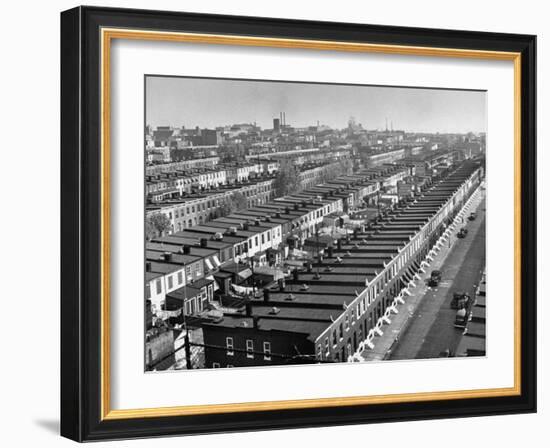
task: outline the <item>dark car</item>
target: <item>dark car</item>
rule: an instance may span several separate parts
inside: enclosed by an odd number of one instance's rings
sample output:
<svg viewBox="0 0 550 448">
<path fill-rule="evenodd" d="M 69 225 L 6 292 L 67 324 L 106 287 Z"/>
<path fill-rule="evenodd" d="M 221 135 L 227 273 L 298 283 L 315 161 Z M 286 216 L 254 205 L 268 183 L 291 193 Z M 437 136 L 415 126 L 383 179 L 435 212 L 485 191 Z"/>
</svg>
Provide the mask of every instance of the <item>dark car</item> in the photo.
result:
<svg viewBox="0 0 550 448">
<path fill-rule="evenodd" d="M 465 238 L 468 233 L 468 231 L 465 227 L 461 228 L 457 234 L 457 237 L 460 238 Z"/>
<path fill-rule="evenodd" d="M 477 213 L 473 212 L 471 212 L 468 218 L 468 220 L 472 221 L 476 219 L 477 217 Z"/>
<path fill-rule="evenodd" d="M 437 270 L 435 270 L 431 272 L 431 274 L 430 278 L 428 282 L 428 285 L 432 287 L 434 286 L 438 286 L 438 285 L 442 278 L 441 271 Z"/>
<path fill-rule="evenodd" d="M 458 291 L 453 293 L 453 298 L 451 302 L 451 308 L 456 309 L 464 309 L 468 307 L 470 299 L 470 296 L 466 293 L 462 291 Z"/>
</svg>

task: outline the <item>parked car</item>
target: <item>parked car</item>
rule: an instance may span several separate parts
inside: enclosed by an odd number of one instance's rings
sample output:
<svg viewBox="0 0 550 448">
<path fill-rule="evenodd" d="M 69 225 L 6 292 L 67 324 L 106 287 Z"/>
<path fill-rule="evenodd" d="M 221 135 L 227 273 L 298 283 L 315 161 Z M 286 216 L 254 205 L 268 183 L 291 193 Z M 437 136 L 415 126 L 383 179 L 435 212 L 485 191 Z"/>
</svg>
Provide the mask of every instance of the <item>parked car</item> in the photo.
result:
<svg viewBox="0 0 550 448">
<path fill-rule="evenodd" d="M 463 309 L 459 309 L 456 313 L 454 324 L 455 327 L 461 329 L 465 328 L 467 324 L 469 318 L 469 314 L 465 308 L 461 308 Z"/>
<path fill-rule="evenodd" d="M 471 212 L 468 218 L 468 220 L 472 221 L 476 219 L 477 217 L 477 213 L 475 212 Z"/>
<path fill-rule="evenodd" d="M 468 233 L 468 230 L 464 227 L 462 227 L 457 234 L 457 237 L 460 238 L 465 238 Z"/>
<path fill-rule="evenodd" d="M 458 291 L 453 293 L 453 298 L 451 302 L 451 308 L 456 309 L 464 309 L 468 307 L 470 299 L 470 296 L 466 293 L 462 291 Z"/>
<path fill-rule="evenodd" d="M 441 271 L 437 270 L 433 270 L 431 273 L 430 280 L 429 278 L 428 285 L 431 287 L 438 286 L 438 285 L 441 280 L 442 276 Z"/>
</svg>

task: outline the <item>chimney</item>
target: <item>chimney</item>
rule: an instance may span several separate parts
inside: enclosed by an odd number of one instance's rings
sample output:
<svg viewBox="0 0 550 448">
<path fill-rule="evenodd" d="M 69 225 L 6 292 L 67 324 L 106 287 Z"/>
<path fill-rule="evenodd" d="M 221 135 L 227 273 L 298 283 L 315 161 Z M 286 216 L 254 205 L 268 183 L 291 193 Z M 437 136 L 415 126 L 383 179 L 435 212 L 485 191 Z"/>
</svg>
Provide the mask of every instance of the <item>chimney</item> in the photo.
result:
<svg viewBox="0 0 550 448">
<path fill-rule="evenodd" d="M 172 259 L 172 253 L 170 252 L 164 252 L 162 257 L 164 261 L 171 261 Z"/>
<path fill-rule="evenodd" d="M 253 328 L 257 330 L 259 325 L 259 316 L 253 316 Z"/>
<path fill-rule="evenodd" d="M 312 272 L 312 264 L 313 263 L 309 262 L 307 264 L 307 272 L 310 273 Z"/>
<path fill-rule="evenodd" d="M 146 272 L 151 272 L 152 266 L 151 262 L 146 262 L 145 264 L 145 268 Z"/>
<path fill-rule="evenodd" d="M 251 317 L 252 315 L 252 303 L 249 301 L 247 301 L 245 306 L 246 314 L 247 317 Z"/>
<path fill-rule="evenodd" d="M 285 281 L 284 277 L 278 279 L 278 283 L 279 289 L 281 292 L 284 291 L 286 284 L 285 286 Z"/>
<path fill-rule="evenodd" d="M 207 246 L 208 241 L 207 238 L 200 238 L 200 246 L 204 248 L 208 247 Z"/>
<path fill-rule="evenodd" d="M 244 222 L 246 223 L 243 223 L 243 230 L 249 230 L 249 226 L 248 222 Z"/>
<path fill-rule="evenodd" d="M 270 290 L 268 288 L 264 288 L 263 292 L 264 296 L 264 302 L 269 302 L 270 298 Z"/>
<path fill-rule="evenodd" d="M 300 204 L 296 203 L 294 205 L 294 210 L 298 210 L 299 209 L 299 205 Z"/>
<path fill-rule="evenodd" d="M 334 249 L 333 246 L 329 246 L 328 249 L 328 256 L 329 258 L 333 258 L 334 253 Z"/>
<path fill-rule="evenodd" d="M 296 268 L 293 272 L 293 279 L 294 281 L 298 281 L 299 279 L 299 273 L 297 269 Z"/>
<path fill-rule="evenodd" d="M 341 239 L 338 239 L 337 242 L 337 248 L 339 251 L 342 250 L 342 243 Z"/>
<path fill-rule="evenodd" d="M 184 245 L 183 248 L 183 254 L 185 254 L 189 255 L 191 251 L 191 247 L 187 245 Z"/>
</svg>

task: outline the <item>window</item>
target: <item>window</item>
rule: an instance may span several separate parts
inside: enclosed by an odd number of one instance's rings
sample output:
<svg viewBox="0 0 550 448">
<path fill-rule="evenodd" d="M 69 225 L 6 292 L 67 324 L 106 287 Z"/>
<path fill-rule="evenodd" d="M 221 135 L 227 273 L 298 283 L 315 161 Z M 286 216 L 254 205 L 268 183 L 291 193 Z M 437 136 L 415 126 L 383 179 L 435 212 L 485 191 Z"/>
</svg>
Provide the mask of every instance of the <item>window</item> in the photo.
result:
<svg viewBox="0 0 550 448">
<path fill-rule="evenodd" d="M 326 357 L 329 357 L 330 351 L 330 344 L 329 339 L 327 336 L 325 339 L 325 351 Z"/>
<path fill-rule="evenodd" d="M 346 331 L 349 330 L 349 315 L 346 315 L 345 318 L 345 327 Z"/>
<path fill-rule="evenodd" d="M 156 284 L 156 290 L 157 294 L 161 294 L 162 293 L 162 289 L 161 280 L 159 279 L 157 279 Z"/>
<path fill-rule="evenodd" d="M 258 240 L 258 236 L 255 236 L 255 245 L 258 246 L 259 241 Z"/>
<path fill-rule="evenodd" d="M 254 355 L 253 350 L 254 352 L 253 344 L 253 340 L 246 339 L 246 346 L 247 358 L 251 358 L 252 360 L 254 357 Z"/>
<path fill-rule="evenodd" d="M 271 360 L 271 346 L 270 342 L 264 342 L 263 344 L 264 360 Z M 247 339 L 247 352 L 248 350 L 248 343 L 249 341 Z"/>
<path fill-rule="evenodd" d="M 145 285 L 145 291 L 146 299 L 150 299 L 151 297 L 151 290 L 150 285 L 149 283 Z"/>
<path fill-rule="evenodd" d="M 181 270 L 177 275 L 177 279 L 178 285 L 183 283 L 183 273 Z"/>
<path fill-rule="evenodd" d="M 168 287 L 170 290 L 173 286 L 173 278 L 172 276 L 168 276 Z"/>
<path fill-rule="evenodd" d="M 344 324 L 340 323 L 339 328 L 339 339 L 342 340 L 343 338 L 343 325 Z"/>
<path fill-rule="evenodd" d="M 336 330 L 333 330 L 332 333 L 332 338 L 333 346 L 336 346 L 338 341 L 337 340 L 337 335 Z"/>
<path fill-rule="evenodd" d="M 234 355 L 234 351 L 233 338 L 231 337 L 227 337 L 226 339 L 226 343 L 227 353 L 226 351 L 227 356 L 232 356 Z"/>
</svg>

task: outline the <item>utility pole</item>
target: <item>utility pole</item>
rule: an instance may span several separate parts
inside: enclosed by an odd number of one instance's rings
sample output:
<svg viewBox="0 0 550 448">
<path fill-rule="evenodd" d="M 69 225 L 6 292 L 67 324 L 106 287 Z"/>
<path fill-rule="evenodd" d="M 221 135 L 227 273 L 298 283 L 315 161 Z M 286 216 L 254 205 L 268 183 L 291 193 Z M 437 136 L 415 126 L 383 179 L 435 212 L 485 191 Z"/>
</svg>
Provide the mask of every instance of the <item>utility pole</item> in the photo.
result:
<svg viewBox="0 0 550 448">
<path fill-rule="evenodd" d="M 186 325 L 185 328 L 185 334 L 184 341 L 185 347 L 186 367 L 189 370 L 193 369 L 192 368 L 191 357 L 190 343 L 188 331 Z"/>
<path fill-rule="evenodd" d="M 184 274 L 185 272 L 184 280 L 185 278 L 184 287 L 184 300 L 182 312 L 183 314 L 183 319 L 184 329 L 185 333 L 184 340 L 186 363 L 186 367 L 189 371 L 192 369 L 191 354 L 190 346 L 189 333 L 186 321 L 186 310 L 185 301 L 187 298 L 187 291 L 186 287 L 188 279 L 186 274 L 187 274 L 186 266 L 184 263 Z"/>
</svg>

